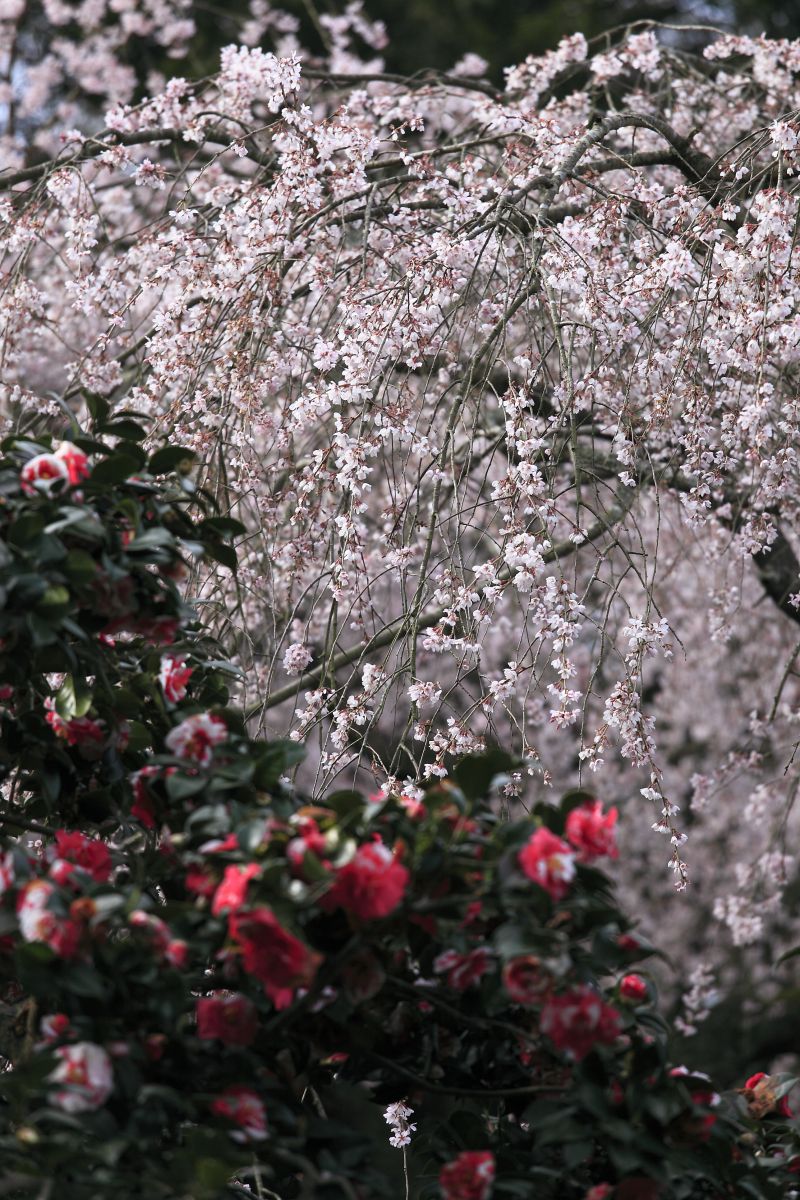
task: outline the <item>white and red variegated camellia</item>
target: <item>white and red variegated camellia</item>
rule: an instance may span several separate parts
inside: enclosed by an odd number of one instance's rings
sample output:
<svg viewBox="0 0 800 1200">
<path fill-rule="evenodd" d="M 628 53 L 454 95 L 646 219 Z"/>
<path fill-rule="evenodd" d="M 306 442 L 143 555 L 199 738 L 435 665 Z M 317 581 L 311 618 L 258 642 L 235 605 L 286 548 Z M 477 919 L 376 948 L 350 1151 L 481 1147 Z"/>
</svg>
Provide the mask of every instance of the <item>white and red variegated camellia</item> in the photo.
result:
<svg viewBox="0 0 800 1200">
<path fill-rule="evenodd" d="M 72 1114 L 89 1112 L 101 1108 L 113 1091 L 113 1071 L 110 1057 L 102 1047 L 90 1042 L 78 1042 L 73 1044 L 57 1047 L 54 1052 L 60 1061 L 48 1078 L 48 1082 L 55 1086 L 50 1089 L 49 1097 L 52 1104 L 63 1111 Z"/>
</svg>

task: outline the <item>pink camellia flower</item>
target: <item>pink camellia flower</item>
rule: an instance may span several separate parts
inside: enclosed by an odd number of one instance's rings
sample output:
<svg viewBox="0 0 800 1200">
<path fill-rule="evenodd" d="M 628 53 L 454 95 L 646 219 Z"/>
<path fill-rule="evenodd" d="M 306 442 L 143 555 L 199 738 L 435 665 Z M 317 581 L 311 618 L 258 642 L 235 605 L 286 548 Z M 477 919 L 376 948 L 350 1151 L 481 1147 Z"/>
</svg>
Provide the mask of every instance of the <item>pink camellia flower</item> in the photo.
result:
<svg viewBox="0 0 800 1200">
<path fill-rule="evenodd" d="M 139 930 L 149 937 L 154 948 L 161 957 L 165 957 L 172 938 L 171 932 L 167 924 L 160 918 L 143 910 L 136 909 L 130 913 L 128 921 L 131 928 Z"/>
<path fill-rule="evenodd" d="M 239 911 L 245 903 L 247 889 L 251 880 L 259 875 L 260 871 L 258 864 L 252 862 L 245 865 L 229 865 L 225 869 L 222 881 L 215 891 L 212 903 L 212 912 L 216 917 L 225 913 L 234 913 Z"/>
<path fill-rule="evenodd" d="M 525 875 L 545 890 L 555 902 L 561 899 L 568 893 L 571 882 L 575 875 L 575 855 L 571 847 L 546 828 L 539 828 L 532 836 L 519 853 L 518 862 Z"/>
<path fill-rule="evenodd" d="M 58 1047 L 54 1051 L 59 1060 L 57 1067 L 48 1077 L 48 1083 L 60 1085 L 50 1091 L 49 1100 L 51 1104 L 70 1114 L 82 1113 L 96 1110 L 106 1102 L 113 1089 L 113 1074 L 110 1057 L 103 1047 L 90 1042 L 80 1042 Z"/>
<path fill-rule="evenodd" d="M 251 1089 L 243 1085 L 231 1085 L 211 1102 L 211 1112 L 232 1122 L 238 1127 L 229 1134 L 233 1140 L 242 1143 L 264 1139 L 267 1134 L 267 1125 L 265 1109 L 260 1097 Z"/>
<path fill-rule="evenodd" d="M 593 800 L 571 810 L 567 817 L 565 831 L 567 840 L 578 852 L 579 862 L 588 863 L 600 857 L 618 858 L 618 849 L 616 843 L 616 827 L 618 812 L 616 808 L 612 808 L 604 814 L 600 800 Z"/>
<path fill-rule="evenodd" d="M 179 703 L 185 698 L 188 684 L 194 672 L 192 668 L 185 666 L 185 657 L 179 656 L 166 655 L 161 659 L 159 675 L 159 680 L 165 699 L 171 704 Z"/>
<path fill-rule="evenodd" d="M 50 453 L 44 453 L 31 458 L 23 467 L 20 474 L 20 481 L 23 492 L 29 496 L 34 496 L 38 492 L 48 493 L 59 484 L 63 487 L 68 486 L 70 482 L 69 468 L 62 458 Z"/>
<path fill-rule="evenodd" d="M 61 957 L 67 959 L 73 957 L 77 952 L 81 936 L 81 925 L 76 921 L 59 916 L 47 906 L 56 891 L 54 883 L 36 878 L 27 883 L 17 896 L 16 909 L 18 922 L 23 939 L 30 942 L 41 942 L 47 945 Z"/>
<path fill-rule="evenodd" d="M 648 994 L 648 989 L 646 981 L 640 976 L 636 974 L 627 974 L 621 981 L 619 987 L 620 996 L 624 999 L 633 1003 L 640 1003 L 646 999 Z"/>
<path fill-rule="evenodd" d="M 439 1176 L 440 1191 L 443 1200 L 487 1200 L 491 1193 L 495 1177 L 495 1159 L 490 1151 L 465 1151 L 443 1167 Z"/>
<path fill-rule="evenodd" d="M 445 951 L 434 960 L 433 968 L 436 973 L 447 973 L 446 984 L 460 992 L 479 981 L 491 968 L 491 957 L 488 951 L 482 947 L 465 954 L 461 954 L 453 950 Z"/>
<path fill-rule="evenodd" d="M 177 969 L 183 969 L 187 966 L 189 959 L 189 945 L 184 939 L 172 939 L 168 943 L 164 952 L 165 961 Z"/>
<path fill-rule="evenodd" d="M 402 901 L 410 877 L 408 869 L 400 863 L 390 849 L 378 840 L 359 847 L 351 861 L 337 871 L 335 882 L 325 897 L 325 906 L 331 908 L 339 906 L 362 920 L 373 920 L 385 917 L 395 910 Z"/>
<path fill-rule="evenodd" d="M 106 882 L 110 877 L 112 869 L 111 855 L 107 845 L 98 839 L 88 837 L 78 831 L 57 830 L 55 836 L 57 858 L 51 869 L 51 874 L 60 883 L 66 882 L 66 877 L 77 867 L 89 874 L 96 883 Z M 57 864 L 60 864 L 59 877 L 55 874 Z"/>
<path fill-rule="evenodd" d="M 61 461 L 67 469 L 70 485 L 74 487 L 89 476 L 89 460 L 86 454 L 71 442 L 63 441 L 55 448 L 54 457 Z"/>
<path fill-rule="evenodd" d="M 218 1039 L 226 1045 L 241 1046 L 249 1046 L 255 1038 L 258 1027 L 257 1010 L 251 1000 L 240 994 L 224 991 L 217 991 L 196 1001 L 197 1034 L 199 1038 L 205 1040 Z"/>
<path fill-rule="evenodd" d="M 550 992 L 552 984 L 552 977 L 542 966 L 539 958 L 533 955 L 520 955 L 508 961 L 503 967 L 502 978 L 505 989 L 512 1001 L 517 1004 L 528 1005 L 539 1004 Z"/>
<path fill-rule="evenodd" d="M 227 727 L 222 719 L 209 713 L 202 713 L 187 718 L 169 732 L 165 739 L 166 747 L 178 758 L 205 766 L 211 765 L 213 748 L 226 740 L 228 735 Z"/>
<path fill-rule="evenodd" d="M 619 1013 L 611 1006 L 606 1004 L 600 995 L 587 985 L 582 985 L 567 993 L 550 996 L 542 1009 L 540 1027 L 558 1049 L 567 1053 L 577 1062 L 585 1057 L 596 1044 L 611 1044 L 619 1034 Z"/>
<path fill-rule="evenodd" d="M 258 978 L 277 1009 L 286 1008 L 292 1001 L 295 988 L 310 987 L 322 957 L 283 927 L 271 911 L 263 906 L 249 911 L 232 913 L 229 918 L 229 931 L 231 939 L 241 948 L 244 970 Z"/>
<path fill-rule="evenodd" d="M 611 1183 L 603 1182 L 589 1189 L 585 1196 L 585 1200 L 607 1200 L 612 1196 L 614 1188 Z"/>
</svg>

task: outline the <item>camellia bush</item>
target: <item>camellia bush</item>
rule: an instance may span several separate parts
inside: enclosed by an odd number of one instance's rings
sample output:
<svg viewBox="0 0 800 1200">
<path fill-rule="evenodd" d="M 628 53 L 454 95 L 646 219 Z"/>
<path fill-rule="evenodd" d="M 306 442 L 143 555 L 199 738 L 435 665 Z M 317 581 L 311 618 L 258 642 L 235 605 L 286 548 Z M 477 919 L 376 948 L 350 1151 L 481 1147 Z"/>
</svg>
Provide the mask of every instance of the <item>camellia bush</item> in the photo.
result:
<svg viewBox="0 0 800 1200">
<path fill-rule="evenodd" d="M 0 824 L 0 1053 L 0 1194 L 15 1200 L 91 1200 L 103 1196 L 204 1200 L 247 1194 L 272 1200 L 403 1197 L 467 1200 L 536 1195 L 544 1200 L 660 1200 L 787 1197 L 800 1167 L 800 1140 L 786 1099 L 793 1079 L 760 1073 L 721 1097 L 708 1077 L 673 1062 L 648 963 L 654 953 L 621 911 L 603 868 L 617 857 L 617 811 L 583 790 L 525 810 L 502 792 L 516 761 L 499 749 L 463 758 L 448 776 L 414 792 L 337 790 L 310 801 L 290 784 L 299 744 L 252 739 L 228 692 L 238 676 L 187 600 L 203 561 L 236 567 L 230 541 L 242 531 L 192 479 L 190 452 L 169 444 L 146 453 L 136 416 L 96 404 L 91 434 L 73 426 L 66 441 L 7 438 L 0 462 L 0 671 L 4 800 Z"/>
</svg>

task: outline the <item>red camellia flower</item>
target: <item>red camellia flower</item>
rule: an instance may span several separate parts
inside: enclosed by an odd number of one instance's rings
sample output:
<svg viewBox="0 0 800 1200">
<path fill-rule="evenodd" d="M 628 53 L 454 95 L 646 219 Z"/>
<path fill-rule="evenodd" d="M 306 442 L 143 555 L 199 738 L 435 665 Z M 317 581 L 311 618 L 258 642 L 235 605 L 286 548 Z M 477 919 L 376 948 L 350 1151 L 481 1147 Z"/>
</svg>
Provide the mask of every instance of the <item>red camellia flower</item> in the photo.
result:
<svg viewBox="0 0 800 1200">
<path fill-rule="evenodd" d="M 45 719 L 57 737 L 66 740 L 68 745 L 88 750 L 89 752 L 101 750 L 107 740 L 103 722 L 83 716 L 67 719 L 62 718 L 55 709 L 55 702 L 49 697 L 45 702 L 46 713 Z"/>
<path fill-rule="evenodd" d="M 229 1120 L 237 1126 L 236 1130 L 232 1131 L 230 1135 L 233 1140 L 243 1143 L 265 1139 L 267 1132 L 266 1112 L 260 1097 L 251 1089 L 243 1085 L 231 1085 L 211 1103 L 211 1111 L 216 1115 Z"/>
<path fill-rule="evenodd" d="M 459 991 L 463 991 L 478 980 L 491 969 L 491 956 L 485 948 L 479 948 L 465 954 L 461 954 L 453 950 L 445 951 L 434 960 L 433 966 L 434 972 L 447 974 L 447 985 Z"/>
<path fill-rule="evenodd" d="M 514 1003 L 525 1005 L 541 1003 L 551 989 L 552 979 L 548 972 L 543 970 L 539 958 L 533 955 L 520 955 L 508 961 L 503 968 L 502 977 L 504 986 L 509 996 Z"/>
<path fill-rule="evenodd" d="M 640 976 L 636 974 L 628 974 L 621 980 L 619 988 L 620 996 L 624 999 L 633 1003 L 641 1003 L 647 998 L 648 992 L 647 982 Z"/>
<path fill-rule="evenodd" d="M 567 840 L 578 852 L 579 862 L 588 863 L 600 857 L 618 858 L 616 842 L 616 827 L 618 812 L 614 807 L 604 814 L 600 800 L 593 800 L 571 810 L 567 817 L 565 831 Z"/>
<path fill-rule="evenodd" d="M 585 1200 L 606 1200 L 613 1195 L 614 1188 L 611 1183 L 603 1182 L 589 1189 L 585 1196 Z"/>
<path fill-rule="evenodd" d="M 774 1112 L 783 1117 L 790 1118 L 794 1115 L 786 1096 L 776 1098 L 772 1078 L 764 1072 L 759 1072 L 748 1078 L 745 1084 L 745 1091 L 749 1090 L 753 1095 L 747 1097 L 748 1106 L 753 1114 L 758 1117 L 764 1116 Z"/>
<path fill-rule="evenodd" d="M 555 902 L 560 900 L 568 893 L 571 882 L 575 875 L 575 856 L 570 846 L 546 828 L 540 828 L 534 833 L 518 855 L 518 862 L 525 875 L 545 890 Z"/>
<path fill-rule="evenodd" d="M 248 1046 L 254 1040 L 258 1026 L 257 1012 L 254 1004 L 245 996 L 235 993 L 223 991 L 216 991 L 196 1002 L 197 1035 L 204 1040 L 218 1039 L 227 1045 Z"/>
<path fill-rule="evenodd" d="M 292 1002 L 294 989 L 301 986 L 308 987 L 315 976 L 321 957 L 283 927 L 269 909 L 261 907 L 247 912 L 235 912 L 229 918 L 229 931 L 232 939 L 242 949 L 244 969 L 261 981 L 266 992 L 277 1008 L 285 1008 Z"/>
<path fill-rule="evenodd" d="M 490 1151 L 468 1151 L 462 1153 L 442 1168 L 439 1177 L 440 1192 L 444 1200 L 487 1200 L 491 1193 L 495 1177 L 495 1159 Z"/>
<path fill-rule="evenodd" d="M 390 849 L 378 840 L 359 847 L 352 860 L 338 871 L 333 885 L 325 899 L 326 906 L 331 908 L 340 906 L 362 920 L 371 920 L 385 917 L 395 910 L 402 901 L 410 876 L 407 868 L 398 861 Z"/>
<path fill-rule="evenodd" d="M 23 492 L 29 496 L 33 496 L 38 492 L 49 492 L 60 484 L 64 487 L 68 485 L 70 481 L 68 468 L 65 462 L 54 454 L 44 453 L 31 458 L 24 466 L 20 474 L 20 481 Z"/>
<path fill-rule="evenodd" d="M 205 766 L 210 765 L 214 747 L 224 742 L 228 735 L 227 727 L 221 718 L 208 713 L 201 713 L 189 717 L 172 729 L 165 739 L 166 746 L 178 758 Z"/>
<path fill-rule="evenodd" d="M 600 995 L 587 985 L 583 985 L 567 993 L 551 996 L 543 1007 L 541 1017 L 541 1029 L 550 1039 L 558 1049 L 569 1054 L 577 1061 L 585 1057 L 596 1044 L 608 1044 L 614 1041 L 619 1031 L 619 1015 L 615 1009 L 605 1003 Z"/>
<path fill-rule="evenodd" d="M 54 456 L 62 462 L 67 470 L 70 485 L 74 487 L 89 476 L 89 461 L 87 455 L 71 442 L 62 441 L 55 449 Z"/>
<path fill-rule="evenodd" d="M 159 680 L 165 699 L 172 704 L 178 703 L 185 698 L 188 684 L 194 672 L 192 668 L 185 666 L 185 659 L 181 656 L 165 655 L 161 660 L 159 675 Z"/>
<path fill-rule="evenodd" d="M 100 840 L 87 837 L 78 831 L 57 830 L 55 836 L 56 852 L 59 860 L 64 860 L 63 865 L 76 866 L 87 872 L 96 883 L 106 882 L 110 878 L 112 867 L 111 856 L 108 847 Z M 58 882 L 64 882 L 63 878 Z"/>
<path fill-rule="evenodd" d="M 212 906 L 212 913 L 216 916 L 226 913 L 238 912 L 244 904 L 247 890 L 250 881 L 260 873 L 260 867 L 255 863 L 249 863 L 245 865 L 229 865 L 225 869 L 222 881 L 215 891 Z"/>
</svg>

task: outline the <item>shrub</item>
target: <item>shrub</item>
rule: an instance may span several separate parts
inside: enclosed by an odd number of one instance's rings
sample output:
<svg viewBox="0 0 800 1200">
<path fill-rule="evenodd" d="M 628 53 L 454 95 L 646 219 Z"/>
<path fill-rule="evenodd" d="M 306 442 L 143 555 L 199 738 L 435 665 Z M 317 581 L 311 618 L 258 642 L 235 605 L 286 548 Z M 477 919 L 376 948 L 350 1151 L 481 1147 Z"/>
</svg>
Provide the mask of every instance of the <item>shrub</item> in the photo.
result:
<svg viewBox="0 0 800 1200">
<path fill-rule="evenodd" d="M 707 1079 L 669 1064 L 667 1033 L 645 965 L 653 950 L 635 935 L 600 867 L 615 852 L 615 814 L 583 791 L 509 820 L 493 801 L 494 789 L 515 763 L 500 750 L 463 759 L 450 779 L 429 785 L 423 796 L 341 790 L 311 804 L 289 784 L 298 744 L 254 741 L 228 698 L 229 667 L 176 586 L 195 554 L 235 565 L 228 541 L 240 527 L 210 513 L 209 499 L 179 470 L 187 455 L 173 446 L 145 455 L 142 430 L 128 416 L 56 446 L 9 439 L 0 462 L 0 671 L 4 789 L 0 869 L 3 1001 L 0 1148 L 5 1196 L 89 1200 L 102 1195 L 206 1199 L 239 1194 L 288 1197 L 498 1196 L 593 1197 L 785 1196 L 795 1149 L 785 1098 L 792 1081 L 766 1076 L 750 1079 L 740 1094 L 720 1100 Z"/>
</svg>

